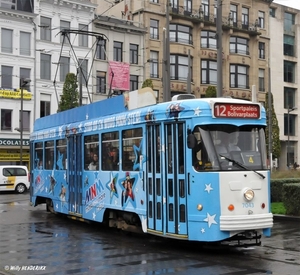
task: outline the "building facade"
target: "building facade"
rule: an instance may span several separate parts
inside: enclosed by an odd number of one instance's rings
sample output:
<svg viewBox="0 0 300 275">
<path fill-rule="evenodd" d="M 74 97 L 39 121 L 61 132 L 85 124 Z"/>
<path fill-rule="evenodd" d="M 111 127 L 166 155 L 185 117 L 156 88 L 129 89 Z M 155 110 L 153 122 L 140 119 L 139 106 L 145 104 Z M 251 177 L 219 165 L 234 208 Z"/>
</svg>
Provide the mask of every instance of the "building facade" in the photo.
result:
<svg viewBox="0 0 300 275">
<path fill-rule="evenodd" d="M 270 10 L 270 38 L 272 42 L 270 49 L 271 77 L 271 89 L 274 99 L 274 106 L 280 131 L 281 153 L 280 157 L 276 163 L 281 170 L 292 167 L 295 162 L 299 162 L 299 156 L 298 133 L 299 133 L 298 120 L 299 113 L 298 104 L 298 91 L 300 87 L 299 74 L 299 65 L 300 49 L 297 45 L 300 43 L 299 30 L 300 16 L 299 18 L 300 11 L 295 9 L 284 6 L 278 4 L 272 3 Z"/>
<path fill-rule="evenodd" d="M 21 164 L 21 154 L 23 163 L 28 164 L 29 160 L 29 134 L 32 128 L 34 108 L 34 93 L 32 84 L 28 89 L 21 91 L 20 86 L 21 78 L 30 78 L 34 83 L 35 71 L 34 47 L 35 41 L 35 37 L 34 33 L 36 16 L 34 12 L 34 5 L 33 1 L 24 1 L 24 3 L 20 1 L 0 1 L 0 43 L 1 47 L 0 56 L 0 79 L 1 77 L 0 92 L 1 125 L 0 134 L 0 164 Z M 23 108 L 23 122 L 21 127 L 21 111 Z M 23 101 L 21 98 L 23 92 Z"/>
</svg>

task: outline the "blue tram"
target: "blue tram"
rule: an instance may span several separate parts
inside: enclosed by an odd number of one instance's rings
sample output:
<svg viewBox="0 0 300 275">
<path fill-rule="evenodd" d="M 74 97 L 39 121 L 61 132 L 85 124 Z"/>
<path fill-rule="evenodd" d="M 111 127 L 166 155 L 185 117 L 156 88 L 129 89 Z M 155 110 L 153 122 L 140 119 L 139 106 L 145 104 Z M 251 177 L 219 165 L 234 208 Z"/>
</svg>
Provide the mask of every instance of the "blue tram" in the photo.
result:
<svg viewBox="0 0 300 275">
<path fill-rule="evenodd" d="M 270 173 L 267 168 L 265 135 L 266 117 L 264 108 L 258 103 L 228 98 L 178 99 L 168 102 L 139 107 L 137 103 L 129 108 L 127 99 L 122 95 L 38 119 L 35 123 L 31 138 L 31 180 L 30 199 L 33 206 L 45 203 L 49 211 L 68 215 L 74 218 L 106 223 L 110 226 L 133 232 L 143 232 L 171 238 L 205 242 L 229 242 L 233 245 L 259 245 L 261 236 L 270 236 L 273 218 L 270 208 Z"/>
</svg>

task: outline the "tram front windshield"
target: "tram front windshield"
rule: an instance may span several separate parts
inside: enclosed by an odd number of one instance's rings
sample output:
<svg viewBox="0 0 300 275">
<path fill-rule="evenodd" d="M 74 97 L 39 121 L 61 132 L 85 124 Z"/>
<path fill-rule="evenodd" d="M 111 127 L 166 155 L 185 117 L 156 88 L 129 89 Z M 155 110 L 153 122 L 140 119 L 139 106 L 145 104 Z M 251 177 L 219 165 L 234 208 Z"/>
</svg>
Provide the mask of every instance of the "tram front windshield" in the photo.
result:
<svg viewBox="0 0 300 275">
<path fill-rule="evenodd" d="M 248 125 L 239 127 L 231 125 L 225 125 L 220 125 L 198 126 L 194 128 L 193 135 L 196 142 L 192 149 L 192 160 L 194 169 L 200 172 L 210 170 L 248 170 L 246 169 L 256 170 L 267 169 L 266 160 L 266 148 L 264 127 L 261 127 Z"/>
</svg>

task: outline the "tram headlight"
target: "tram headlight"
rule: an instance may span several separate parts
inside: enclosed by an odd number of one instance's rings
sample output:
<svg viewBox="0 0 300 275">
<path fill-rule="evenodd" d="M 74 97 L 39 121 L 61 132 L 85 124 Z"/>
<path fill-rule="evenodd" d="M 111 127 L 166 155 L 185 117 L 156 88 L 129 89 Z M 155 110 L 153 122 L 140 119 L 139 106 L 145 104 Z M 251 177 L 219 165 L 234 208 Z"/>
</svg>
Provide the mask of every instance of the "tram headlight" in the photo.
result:
<svg viewBox="0 0 300 275">
<path fill-rule="evenodd" d="M 254 197 L 254 191 L 251 189 L 246 189 L 244 192 L 244 197 L 247 201 L 251 201 Z"/>
</svg>

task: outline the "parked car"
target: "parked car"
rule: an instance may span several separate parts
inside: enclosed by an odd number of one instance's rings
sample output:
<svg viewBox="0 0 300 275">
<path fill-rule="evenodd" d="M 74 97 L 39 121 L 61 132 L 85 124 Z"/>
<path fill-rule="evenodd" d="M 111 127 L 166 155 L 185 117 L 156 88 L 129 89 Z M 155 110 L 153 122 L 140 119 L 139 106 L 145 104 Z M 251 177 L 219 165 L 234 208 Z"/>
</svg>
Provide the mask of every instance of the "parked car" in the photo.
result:
<svg viewBox="0 0 300 275">
<path fill-rule="evenodd" d="M 28 170 L 26 166 L 14 165 L 3 165 L 5 166 L 0 166 L 0 191 L 15 191 L 18 193 L 23 193 L 29 189 L 30 185 L 30 175 Z"/>
</svg>

